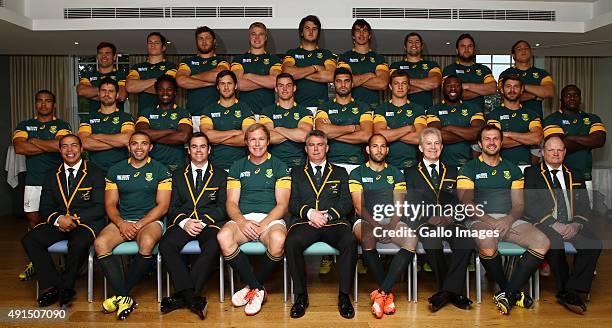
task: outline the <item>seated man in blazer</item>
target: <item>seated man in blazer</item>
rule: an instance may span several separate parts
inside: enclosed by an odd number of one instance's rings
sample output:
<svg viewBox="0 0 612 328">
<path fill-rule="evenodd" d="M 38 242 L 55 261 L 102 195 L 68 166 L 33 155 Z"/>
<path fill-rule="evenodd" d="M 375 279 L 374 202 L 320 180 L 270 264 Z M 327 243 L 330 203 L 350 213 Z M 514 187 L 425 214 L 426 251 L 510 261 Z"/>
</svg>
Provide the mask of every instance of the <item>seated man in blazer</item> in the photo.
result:
<svg viewBox="0 0 612 328">
<path fill-rule="evenodd" d="M 435 312 L 451 301 L 457 308 L 468 309 L 473 301 L 461 294 L 465 279 L 466 269 L 475 246 L 473 239 L 466 235 L 461 236 L 457 233 L 461 230 L 466 230 L 462 216 L 466 213 L 453 212 L 454 216 L 444 216 L 442 212 L 426 210 L 423 216 L 410 223 L 417 231 L 417 236 L 422 243 L 426 252 L 427 260 L 430 264 L 435 275 L 439 291 L 428 299 L 431 310 Z M 447 165 L 440 160 L 443 146 L 442 135 L 439 129 L 429 127 L 423 130 L 420 135 L 419 148 L 423 155 L 423 159 L 416 165 L 405 170 L 405 176 L 408 204 L 441 205 L 440 209 L 445 209 L 450 205 L 457 209 L 456 181 L 458 172 L 454 165 Z M 452 252 L 450 262 L 447 266 L 442 244 L 443 240 L 449 242 Z M 440 236 L 438 231 L 451 232 L 449 237 Z"/>
<path fill-rule="evenodd" d="M 559 302 L 573 312 L 580 313 L 586 311 L 586 304 L 577 293 L 589 293 L 595 269 L 602 247 L 602 243 L 594 234 L 589 223 L 590 212 L 588 195 L 586 191 L 582 175 L 563 164 L 566 153 L 566 148 L 563 140 L 556 136 L 545 139 L 542 149 L 544 163 L 528 168 L 525 172 L 526 215 L 550 240 L 551 246 L 546 256 L 555 277 L 557 292 L 556 297 Z M 564 241 L 572 242 L 578 253 L 575 255 L 573 269 L 570 273 L 564 250 Z"/>
<path fill-rule="evenodd" d="M 201 289 L 216 268 L 219 254 L 219 248 L 217 240 L 217 233 L 226 221 L 226 212 L 225 208 L 227 176 L 226 172 L 213 166 L 208 160 L 211 147 L 209 140 L 205 134 L 198 132 L 190 137 L 188 150 L 190 161 L 185 167 L 174 172 L 172 180 L 172 196 L 168 214 L 171 225 L 162 238 L 159 245 L 159 249 L 166 267 L 175 287 L 175 292 L 173 296 L 163 298 L 161 302 L 161 313 L 167 313 L 186 305 L 202 319 L 204 319 L 207 303 L 206 298 L 200 296 Z M 182 260 L 180 253 L 183 247 L 192 240 L 197 240 L 200 246 L 201 252 L 189 270 Z"/>
<path fill-rule="evenodd" d="M 341 316 L 347 318 L 353 318 L 355 313 L 348 294 L 351 290 L 353 282 L 357 254 L 356 250 L 357 244 L 347 218 L 353 208 L 348 183 L 348 174 L 344 168 L 331 164 L 326 156 L 329 149 L 327 136 L 321 130 L 313 130 L 306 137 L 306 150 L 308 161 L 303 169 L 293 169 L 291 173 L 292 186 L 289 207 L 291 218 L 290 226 L 285 247 L 289 269 L 294 282 L 294 289 L 297 297 L 290 311 L 291 318 L 298 318 L 303 316 L 309 304 L 306 288 L 306 275 L 304 269 L 305 265 L 303 251 L 317 241 L 324 242 L 339 250 L 337 266 L 340 277 L 339 301 L 338 305 Z"/>
<path fill-rule="evenodd" d="M 25 236 L 22 240 L 23 247 L 37 269 L 40 289 L 48 289 L 39 296 L 37 301 L 40 308 L 53 304 L 59 300 L 60 306 L 66 306 L 70 304 L 75 295 L 74 284 L 80 269 L 86 260 L 89 249 L 97 235 L 106 223 L 104 207 L 104 173 L 97 168 L 81 158 L 83 148 L 80 138 L 73 134 L 69 134 L 59 138 L 59 149 L 63 162 L 57 169 L 49 172 L 43 182 L 40 206 L 40 215 L 47 221 L 38 225 Z M 63 273 L 58 272 L 47 249 L 53 243 L 68 239 L 68 253 L 66 257 L 65 269 Z"/>
</svg>

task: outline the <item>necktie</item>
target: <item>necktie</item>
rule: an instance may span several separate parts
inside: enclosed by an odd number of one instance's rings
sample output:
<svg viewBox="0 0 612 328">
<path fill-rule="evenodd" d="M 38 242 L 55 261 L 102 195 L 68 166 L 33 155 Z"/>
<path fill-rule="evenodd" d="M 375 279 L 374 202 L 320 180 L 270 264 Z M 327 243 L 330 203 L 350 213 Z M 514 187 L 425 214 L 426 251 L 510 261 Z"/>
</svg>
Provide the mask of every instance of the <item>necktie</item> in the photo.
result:
<svg viewBox="0 0 612 328">
<path fill-rule="evenodd" d="M 430 164 L 429 167 L 431 168 L 430 175 L 434 188 L 437 190 L 439 186 L 439 176 L 436 167 L 438 166 L 435 164 Z"/>
<path fill-rule="evenodd" d="M 203 185 L 202 169 L 196 169 L 196 173 L 195 184 L 197 193 L 199 194 Z"/>
<path fill-rule="evenodd" d="M 568 223 L 568 214 L 566 205 L 565 198 L 561 184 L 557 177 L 558 169 L 551 170 L 553 178 L 553 185 L 556 201 L 556 218 L 558 222 L 564 223 Z"/>
<path fill-rule="evenodd" d="M 323 175 L 322 168 L 319 164 L 319 166 L 315 166 L 315 180 L 318 187 L 319 185 L 320 187 L 322 180 Z"/>
<path fill-rule="evenodd" d="M 67 180 L 68 190 L 68 194 L 72 194 L 74 188 L 75 178 L 74 171 L 76 170 L 73 168 L 69 168 L 67 169 L 69 173 L 68 174 Z"/>
</svg>

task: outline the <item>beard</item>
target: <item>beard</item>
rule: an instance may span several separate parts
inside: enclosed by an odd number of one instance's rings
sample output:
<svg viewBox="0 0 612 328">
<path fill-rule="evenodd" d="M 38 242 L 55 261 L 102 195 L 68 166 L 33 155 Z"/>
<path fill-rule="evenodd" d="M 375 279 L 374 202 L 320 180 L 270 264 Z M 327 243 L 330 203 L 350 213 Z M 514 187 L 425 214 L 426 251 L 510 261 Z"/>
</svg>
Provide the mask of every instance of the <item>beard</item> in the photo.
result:
<svg viewBox="0 0 612 328">
<path fill-rule="evenodd" d="M 337 90 L 336 92 L 338 96 L 345 97 L 351 94 L 351 90 L 347 88 L 346 90 L 342 90 L 338 89 Z"/>
</svg>

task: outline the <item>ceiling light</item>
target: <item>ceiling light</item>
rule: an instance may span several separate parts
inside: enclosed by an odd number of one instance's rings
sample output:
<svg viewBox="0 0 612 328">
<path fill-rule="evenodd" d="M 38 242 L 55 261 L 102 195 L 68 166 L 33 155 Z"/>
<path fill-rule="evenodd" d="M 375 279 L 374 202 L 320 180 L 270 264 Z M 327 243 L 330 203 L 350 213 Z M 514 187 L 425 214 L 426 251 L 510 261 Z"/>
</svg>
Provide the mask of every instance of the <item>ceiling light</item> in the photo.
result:
<svg viewBox="0 0 612 328">
<path fill-rule="evenodd" d="M 79 43 L 80 42 L 76 41 L 75 40 L 74 45 L 79 45 Z"/>
<path fill-rule="evenodd" d="M 535 46 L 538 47 L 540 46 L 540 43 L 536 43 Z"/>
<path fill-rule="evenodd" d="M 167 44 L 172 44 L 172 42 L 171 41 L 167 41 Z"/>
<path fill-rule="evenodd" d="M 450 45 L 451 43 L 447 41 L 448 42 L 445 42 L 446 45 Z"/>
</svg>

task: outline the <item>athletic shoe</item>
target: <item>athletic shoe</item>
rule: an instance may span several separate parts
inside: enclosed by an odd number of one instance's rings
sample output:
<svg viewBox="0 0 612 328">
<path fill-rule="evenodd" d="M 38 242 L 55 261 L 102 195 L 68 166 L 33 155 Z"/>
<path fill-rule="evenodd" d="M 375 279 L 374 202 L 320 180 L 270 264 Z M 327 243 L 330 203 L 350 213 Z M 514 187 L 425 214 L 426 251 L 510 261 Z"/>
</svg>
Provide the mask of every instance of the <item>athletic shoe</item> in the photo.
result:
<svg viewBox="0 0 612 328">
<path fill-rule="evenodd" d="M 518 307 L 530 309 L 532 307 L 534 303 L 532 298 L 527 294 L 521 291 L 519 291 L 514 293 L 515 302 L 513 303 Z"/>
<path fill-rule="evenodd" d="M 395 313 L 396 309 L 394 302 L 394 297 L 393 293 L 390 292 L 390 293 L 386 295 L 383 311 L 385 315 L 390 315 Z"/>
<path fill-rule="evenodd" d="M 250 288 L 246 285 L 244 288 L 234 293 L 232 297 L 232 303 L 235 307 L 239 307 L 244 306 L 249 302 L 248 294 L 249 296 Z"/>
<path fill-rule="evenodd" d="M 135 307 L 135 303 L 133 299 L 131 297 L 127 296 L 121 296 L 117 298 L 118 300 L 117 316 L 119 320 L 125 320 L 130 313 L 134 311 Z"/>
<path fill-rule="evenodd" d="M 494 295 L 493 299 L 495 304 L 499 310 L 501 314 L 505 315 L 509 315 L 511 310 L 510 303 L 505 293 L 506 292 L 499 292 Z"/>
<path fill-rule="evenodd" d="M 550 276 L 551 272 L 551 271 L 550 267 L 547 261 L 546 260 L 542 262 L 539 268 L 540 276 L 546 277 Z"/>
<path fill-rule="evenodd" d="M 34 268 L 32 262 L 29 262 L 23 272 L 21 272 L 18 276 L 18 278 L 22 281 L 27 281 L 31 279 L 35 274 Z"/>
<path fill-rule="evenodd" d="M 428 273 L 433 271 L 429 263 L 427 262 L 425 262 L 423 266 L 423 268 L 424 272 L 428 272 Z"/>
<path fill-rule="evenodd" d="M 104 314 L 105 313 L 112 313 L 116 311 L 117 311 L 119 297 L 115 296 L 113 296 L 103 301 L 102 306 Z"/>
<path fill-rule="evenodd" d="M 253 289 L 248 292 L 247 297 L 249 300 L 245 307 L 245 313 L 250 316 L 254 315 L 260 312 L 262 305 L 266 299 L 266 294 L 265 290 Z"/>
<path fill-rule="evenodd" d="M 383 311 L 385 307 L 386 296 L 384 292 L 380 291 L 376 288 L 375 290 L 371 292 L 370 297 L 373 302 L 371 309 L 372 312 L 375 316 L 378 319 L 382 318 L 384 312 Z"/>
<path fill-rule="evenodd" d="M 323 256 L 321 260 L 319 271 L 319 274 L 324 275 L 328 274 L 331 270 L 332 263 L 332 259 L 328 256 Z"/>
<path fill-rule="evenodd" d="M 357 273 L 360 274 L 366 274 L 368 269 L 367 268 L 363 261 L 363 257 L 360 255 L 359 254 L 357 261 Z"/>
</svg>

